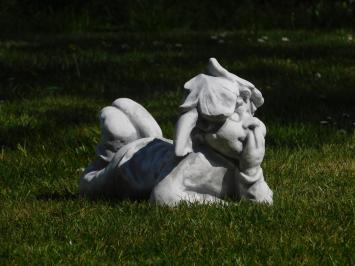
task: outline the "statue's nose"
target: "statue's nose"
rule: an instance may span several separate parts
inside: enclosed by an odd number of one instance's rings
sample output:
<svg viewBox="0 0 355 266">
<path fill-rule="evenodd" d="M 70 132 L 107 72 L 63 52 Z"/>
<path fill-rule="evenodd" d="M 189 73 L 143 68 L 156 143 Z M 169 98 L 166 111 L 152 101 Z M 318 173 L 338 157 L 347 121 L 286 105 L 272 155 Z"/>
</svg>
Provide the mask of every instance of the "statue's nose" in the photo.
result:
<svg viewBox="0 0 355 266">
<path fill-rule="evenodd" d="M 261 125 L 259 120 L 254 117 L 248 117 L 250 118 L 246 118 L 242 120 L 242 124 L 244 129 L 251 129 L 251 130 Z"/>
</svg>

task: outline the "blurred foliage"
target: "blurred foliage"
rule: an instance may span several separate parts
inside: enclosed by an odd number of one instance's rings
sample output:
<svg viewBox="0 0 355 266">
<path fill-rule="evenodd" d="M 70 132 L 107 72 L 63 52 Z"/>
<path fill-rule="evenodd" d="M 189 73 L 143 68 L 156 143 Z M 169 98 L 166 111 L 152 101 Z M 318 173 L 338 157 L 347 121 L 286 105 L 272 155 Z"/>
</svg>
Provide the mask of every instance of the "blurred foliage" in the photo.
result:
<svg viewBox="0 0 355 266">
<path fill-rule="evenodd" d="M 284 29 L 343 28 L 351 28 L 355 23 L 355 0 L 350 0 L 300 0 L 279 1 L 273 0 L 244 0 L 236 1 L 226 0 L 214 1 L 210 0 L 202 1 L 184 1 L 162 0 L 149 1 L 145 0 L 118 0 L 114 1 L 108 0 L 91 0 L 87 1 L 79 0 L 65 0 L 61 1 L 45 0 L 40 1 L 20 0 L 0 0 L 0 23 L 1 29 L 0 34 L 4 35 L 11 34 L 22 34 L 28 32 L 56 33 L 61 32 L 77 32 L 111 30 L 134 31 L 165 31 L 173 28 L 194 30 L 243 29 L 254 30 L 276 28 Z"/>
</svg>

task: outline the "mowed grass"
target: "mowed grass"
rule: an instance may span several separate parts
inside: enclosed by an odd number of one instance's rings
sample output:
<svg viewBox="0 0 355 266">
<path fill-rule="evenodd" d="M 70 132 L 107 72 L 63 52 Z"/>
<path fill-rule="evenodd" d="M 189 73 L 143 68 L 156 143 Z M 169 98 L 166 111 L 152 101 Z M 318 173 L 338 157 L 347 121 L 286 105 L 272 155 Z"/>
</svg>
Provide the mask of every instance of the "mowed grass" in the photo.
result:
<svg viewBox="0 0 355 266">
<path fill-rule="evenodd" d="M 162 34 L 96 33 L 77 35 L 29 36 L 14 40 L 2 39 L 0 46 L 0 264 L 121 264 L 125 265 L 146 264 L 215 264 L 262 265 L 267 264 L 354 265 L 354 245 L 355 110 L 355 32 L 340 30 L 329 33 L 304 31 L 230 32 L 177 32 Z M 165 136 L 172 137 L 184 82 L 202 71 L 211 56 L 217 57 L 226 68 L 251 81 L 263 92 L 266 103 L 256 114 L 268 127 L 266 155 L 263 164 L 264 173 L 274 193 L 274 206 L 255 205 L 244 201 L 225 205 L 195 205 L 183 204 L 175 208 L 152 205 L 146 202 L 104 200 L 92 201 L 78 197 L 78 180 L 83 169 L 94 158 L 95 146 L 100 139 L 97 117 L 99 110 L 119 97 L 129 97 L 143 104 L 154 116 L 162 127 Z"/>
</svg>

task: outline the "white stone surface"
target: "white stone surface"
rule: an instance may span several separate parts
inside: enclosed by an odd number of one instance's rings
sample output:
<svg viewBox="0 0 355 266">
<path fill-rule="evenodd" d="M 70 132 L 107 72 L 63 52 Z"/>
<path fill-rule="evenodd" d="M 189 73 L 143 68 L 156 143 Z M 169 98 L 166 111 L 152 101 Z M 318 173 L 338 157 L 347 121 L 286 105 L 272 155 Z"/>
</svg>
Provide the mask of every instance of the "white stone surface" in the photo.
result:
<svg viewBox="0 0 355 266">
<path fill-rule="evenodd" d="M 253 113 L 263 104 L 264 100 L 259 90 L 251 83 L 227 71 L 212 57 L 208 65 L 206 73 L 198 75 L 184 84 L 188 94 L 180 107 L 180 116 L 177 122 L 173 141 L 163 138 L 160 127 L 146 109 L 134 101 L 124 98 L 117 99 L 111 106 L 103 108 L 100 114 L 101 138 L 96 151 L 96 160 L 89 165 L 80 179 L 80 194 L 91 197 L 99 196 L 136 199 L 147 199 L 162 204 L 175 205 L 182 201 L 207 203 L 212 202 L 222 202 L 227 198 L 238 200 L 243 199 L 271 204 L 273 194 L 265 181 L 261 165 L 265 151 L 265 125 Z"/>
</svg>

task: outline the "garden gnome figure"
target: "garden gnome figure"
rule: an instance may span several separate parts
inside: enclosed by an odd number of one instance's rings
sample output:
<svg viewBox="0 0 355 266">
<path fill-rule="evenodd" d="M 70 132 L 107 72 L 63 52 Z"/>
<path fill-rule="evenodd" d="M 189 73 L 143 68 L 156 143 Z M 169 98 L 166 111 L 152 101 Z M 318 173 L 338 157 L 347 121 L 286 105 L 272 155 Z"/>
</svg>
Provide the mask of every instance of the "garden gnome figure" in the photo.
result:
<svg viewBox="0 0 355 266">
<path fill-rule="evenodd" d="M 238 200 L 242 199 L 272 204 L 272 193 L 264 178 L 261 166 L 265 151 L 265 125 L 253 113 L 265 102 L 261 93 L 253 84 L 227 71 L 215 59 L 211 57 L 205 74 L 200 74 L 185 83 L 184 87 L 188 93 L 180 107 L 180 116 L 176 124 L 174 140 L 172 141 L 163 137 L 160 127 L 146 109 L 137 103 L 127 98 L 116 99 L 111 106 L 103 108 L 100 114 L 101 140 L 97 148 L 95 161 L 90 164 L 80 179 L 80 194 L 92 197 L 99 196 L 134 199 L 150 199 L 150 201 L 162 204 L 175 205 L 183 201 L 204 203 L 213 202 L 223 202 L 226 198 Z"/>
</svg>

